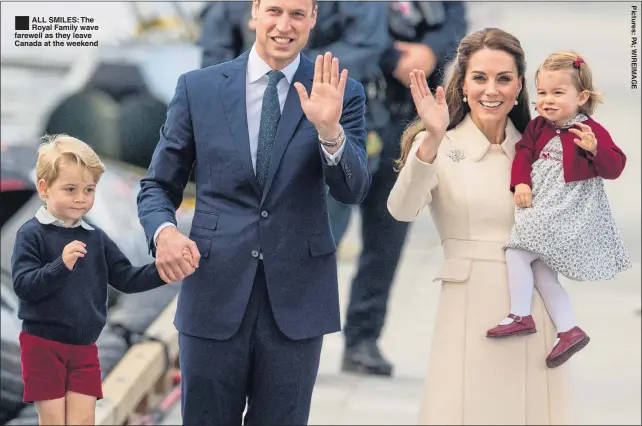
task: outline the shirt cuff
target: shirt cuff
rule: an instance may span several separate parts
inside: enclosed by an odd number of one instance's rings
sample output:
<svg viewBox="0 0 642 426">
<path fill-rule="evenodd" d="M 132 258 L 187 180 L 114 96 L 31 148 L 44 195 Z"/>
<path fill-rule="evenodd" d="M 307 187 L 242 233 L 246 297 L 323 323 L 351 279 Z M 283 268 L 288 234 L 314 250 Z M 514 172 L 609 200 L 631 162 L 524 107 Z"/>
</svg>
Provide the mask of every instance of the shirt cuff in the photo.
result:
<svg viewBox="0 0 642 426">
<path fill-rule="evenodd" d="M 333 154 L 329 154 L 324 145 L 321 144 L 322 150 L 325 157 L 328 165 L 331 166 L 335 166 L 339 163 L 342 156 L 342 154 L 345 148 L 346 140 L 344 140 L 344 141 L 340 148 Z"/>
<path fill-rule="evenodd" d="M 164 222 L 159 226 L 154 234 L 154 238 L 153 236 L 154 242 L 154 246 L 156 246 L 156 242 L 159 234 L 160 234 L 161 230 L 169 226 L 175 226 L 173 223 L 169 222 Z"/>
</svg>

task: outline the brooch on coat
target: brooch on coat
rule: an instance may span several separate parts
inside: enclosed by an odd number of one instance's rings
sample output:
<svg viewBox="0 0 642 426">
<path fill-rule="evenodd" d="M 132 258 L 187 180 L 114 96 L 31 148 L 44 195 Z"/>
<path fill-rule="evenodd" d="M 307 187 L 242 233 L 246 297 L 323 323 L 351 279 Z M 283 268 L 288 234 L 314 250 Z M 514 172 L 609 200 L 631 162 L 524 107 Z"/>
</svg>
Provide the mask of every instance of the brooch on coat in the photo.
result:
<svg viewBox="0 0 642 426">
<path fill-rule="evenodd" d="M 463 152 L 456 148 L 451 148 L 446 154 L 452 161 L 457 162 L 461 161 L 461 160 L 465 159 L 465 156 Z"/>
</svg>

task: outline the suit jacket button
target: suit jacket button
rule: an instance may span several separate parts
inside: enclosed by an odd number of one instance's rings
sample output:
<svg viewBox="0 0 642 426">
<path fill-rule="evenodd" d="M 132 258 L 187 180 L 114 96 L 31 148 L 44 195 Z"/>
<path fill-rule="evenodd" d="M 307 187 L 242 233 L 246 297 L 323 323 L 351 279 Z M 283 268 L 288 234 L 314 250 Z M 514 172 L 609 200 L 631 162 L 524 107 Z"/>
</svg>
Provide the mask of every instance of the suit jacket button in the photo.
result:
<svg viewBox="0 0 642 426">
<path fill-rule="evenodd" d="M 251 253 L 254 258 L 257 258 L 259 256 L 259 252 L 257 250 L 253 250 L 252 253 Z"/>
<path fill-rule="evenodd" d="M 262 210 L 261 215 L 263 218 L 267 218 L 269 215 L 267 211 L 263 211 Z"/>
</svg>

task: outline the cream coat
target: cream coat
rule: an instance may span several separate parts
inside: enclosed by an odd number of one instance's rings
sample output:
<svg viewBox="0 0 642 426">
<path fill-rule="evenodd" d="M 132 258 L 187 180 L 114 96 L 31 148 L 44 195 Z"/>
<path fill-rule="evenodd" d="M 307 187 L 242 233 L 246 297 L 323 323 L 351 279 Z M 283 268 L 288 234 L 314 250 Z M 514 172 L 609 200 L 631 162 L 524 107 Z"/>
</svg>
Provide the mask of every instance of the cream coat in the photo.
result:
<svg viewBox="0 0 642 426">
<path fill-rule="evenodd" d="M 514 219 L 514 201 L 509 188 L 511 164 L 520 135 L 509 119 L 505 141 L 500 145 L 491 145 L 468 115 L 457 127 L 447 132 L 432 164 L 422 162 L 416 155 L 422 133 L 416 138 L 409 156 L 388 199 L 388 210 L 399 221 L 413 221 L 424 207 L 428 206 L 441 239 L 445 259 L 435 279 L 442 282 L 425 390 L 422 397 L 419 423 L 438 425 L 490 424 L 497 425 L 557 425 L 570 423 L 570 372 L 567 365 L 548 370 L 544 362 L 556 338 L 556 331 L 538 293 L 534 295 L 532 312 L 538 332 L 530 336 L 493 340 L 485 337 L 486 331 L 494 326 L 508 314 L 510 305 L 504 252 L 502 247 L 508 239 Z"/>
</svg>

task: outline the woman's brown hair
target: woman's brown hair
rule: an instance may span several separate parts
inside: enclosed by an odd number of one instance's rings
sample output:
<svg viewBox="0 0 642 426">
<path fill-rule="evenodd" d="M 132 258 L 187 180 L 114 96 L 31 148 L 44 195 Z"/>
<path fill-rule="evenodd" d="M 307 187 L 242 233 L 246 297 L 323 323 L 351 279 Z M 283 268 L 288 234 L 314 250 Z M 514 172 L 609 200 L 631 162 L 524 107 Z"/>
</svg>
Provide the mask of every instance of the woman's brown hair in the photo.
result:
<svg viewBox="0 0 642 426">
<path fill-rule="evenodd" d="M 447 131 L 458 125 L 470 111 L 470 107 L 463 100 L 462 89 L 470 58 L 475 53 L 485 48 L 504 51 L 514 57 L 518 75 L 522 82 L 522 89 L 517 98 L 518 104 L 509 112 L 508 116 L 518 131 L 523 132 L 531 118 L 525 80 L 525 73 L 526 65 L 524 52 L 518 39 L 512 35 L 498 28 L 486 28 L 466 36 L 460 43 L 458 47 L 453 71 L 448 80 L 445 91 L 446 101 L 448 105 L 450 120 Z M 397 163 L 397 170 L 401 169 L 404 165 L 415 137 L 425 129 L 421 120 L 418 116 L 414 121 L 410 123 L 404 132 L 401 139 L 401 156 Z"/>
</svg>

